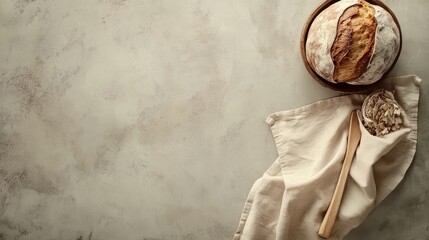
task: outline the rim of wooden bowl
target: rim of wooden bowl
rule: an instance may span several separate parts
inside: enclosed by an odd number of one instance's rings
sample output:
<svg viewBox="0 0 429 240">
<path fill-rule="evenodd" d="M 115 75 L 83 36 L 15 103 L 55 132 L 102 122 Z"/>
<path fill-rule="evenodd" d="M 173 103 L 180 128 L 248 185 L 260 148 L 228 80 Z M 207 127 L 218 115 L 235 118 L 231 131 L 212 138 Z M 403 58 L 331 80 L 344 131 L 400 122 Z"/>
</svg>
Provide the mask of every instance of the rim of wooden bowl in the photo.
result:
<svg viewBox="0 0 429 240">
<path fill-rule="evenodd" d="M 401 53 L 402 47 L 402 33 L 400 25 L 398 20 L 395 14 L 389 7 L 379 0 L 367 0 L 369 3 L 380 6 L 389 12 L 393 18 L 398 27 L 400 36 L 400 44 L 398 53 L 393 63 L 380 80 L 372 84 L 366 85 L 354 85 L 343 83 L 333 83 L 326 80 L 315 72 L 311 67 L 308 62 L 306 56 L 306 51 L 305 47 L 309 28 L 316 17 L 321 12 L 332 4 L 342 0 L 326 0 L 317 7 L 309 17 L 304 25 L 302 32 L 300 41 L 301 55 L 302 59 L 307 70 L 314 80 L 324 87 L 337 91 L 347 93 L 358 93 L 367 92 L 371 90 L 383 80 L 392 70 L 396 64 L 398 60 Z"/>
</svg>

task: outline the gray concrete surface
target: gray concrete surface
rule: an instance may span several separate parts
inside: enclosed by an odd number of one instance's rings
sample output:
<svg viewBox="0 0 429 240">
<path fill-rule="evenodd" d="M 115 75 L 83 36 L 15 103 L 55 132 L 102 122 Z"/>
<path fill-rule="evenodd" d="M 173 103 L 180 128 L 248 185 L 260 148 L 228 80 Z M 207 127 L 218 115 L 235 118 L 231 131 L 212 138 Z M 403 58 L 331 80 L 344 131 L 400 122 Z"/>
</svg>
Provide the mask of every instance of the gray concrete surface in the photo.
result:
<svg viewBox="0 0 429 240">
<path fill-rule="evenodd" d="M 0 239 L 121 239 L 172 240 L 230 239 L 235 231 L 246 196 L 253 183 L 277 157 L 271 134 L 263 120 L 272 112 L 294 108 L 338 94 L 318 86 L 305 71 L 299 55 L 299 33 L 306 18 L 319 1 L 285 0 L 218 1 L 202 0 L 75 0 L 1 0 L 0 5 Z M 402 184 L 371 214 L 364 224 L 350 234 L 347 240 L 420 240 L 429 239 L 429 173 L 428 153 L 429 83 L 429 35 L 427 31 L 429 2 L 425 0 L 386 0 L 402 23 L 404 42 L 402 55 L 392 75 L 416 74 L 423 79 L 419 120 L 419 143 L 416 157 Z"/>
</svg>

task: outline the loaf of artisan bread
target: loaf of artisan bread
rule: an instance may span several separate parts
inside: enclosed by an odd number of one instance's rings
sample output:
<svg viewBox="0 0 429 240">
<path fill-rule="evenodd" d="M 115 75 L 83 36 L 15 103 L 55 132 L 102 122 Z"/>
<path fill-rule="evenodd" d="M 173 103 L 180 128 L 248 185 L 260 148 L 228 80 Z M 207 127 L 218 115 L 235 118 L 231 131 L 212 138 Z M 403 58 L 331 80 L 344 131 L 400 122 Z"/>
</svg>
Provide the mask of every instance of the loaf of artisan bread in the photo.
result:
<svg viewBox="0 0 429 240">
<path fill-rule="evenodd" d="M 400 36 L 399 29 L 389 12 L 379 6 L 370 4 L 363 0 L 342 0 L 333 4 L 320 13 L 314 20 L 309 29 L 307 37 L 306 48 L 307 60 L 314 71 L 323 78 L 334 83 L 345 83 L 357 85 L 371 84 L 379 80 L 392 65 L 399 51 L 401 41 Z"/>
</svg>

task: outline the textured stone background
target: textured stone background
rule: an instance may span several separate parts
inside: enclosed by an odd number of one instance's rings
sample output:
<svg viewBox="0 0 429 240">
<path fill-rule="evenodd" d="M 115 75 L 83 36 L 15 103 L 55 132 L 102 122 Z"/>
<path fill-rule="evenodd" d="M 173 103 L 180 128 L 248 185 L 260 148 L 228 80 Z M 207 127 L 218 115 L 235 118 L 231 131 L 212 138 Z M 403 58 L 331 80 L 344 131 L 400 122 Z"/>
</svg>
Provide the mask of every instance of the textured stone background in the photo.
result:
<svg viewBox="0 0 429 240">
<path fill-rule="evenodd" d="M 281 0 L 198 0 L 0 0 L 0 239 L 121 239 L 172 240 L 230 239 L 235 231 L 245 199 L 252 184 L 277 157 L 270 131 L 264 122 L 266 116 L 273 112 L 297 107 L 337 94 L 320 87 L 309 78 L 299 56 L 299 36 L 303 23 L 319 1 Z M 419 121 L 420 127 L 417 155 L 403 183 L 371 215 L 363 225 L 351 233 L 347 239 L 408 240 L 429 240 L 429 136 L 428 132 L 429 106 L 429 35 L 427 30 L 429 2 L 425 0 L 386 0 L 402 23 L 404 42 L 402 55 L 392 75 L 417 74 L 423 79 Z"/>
</svg>

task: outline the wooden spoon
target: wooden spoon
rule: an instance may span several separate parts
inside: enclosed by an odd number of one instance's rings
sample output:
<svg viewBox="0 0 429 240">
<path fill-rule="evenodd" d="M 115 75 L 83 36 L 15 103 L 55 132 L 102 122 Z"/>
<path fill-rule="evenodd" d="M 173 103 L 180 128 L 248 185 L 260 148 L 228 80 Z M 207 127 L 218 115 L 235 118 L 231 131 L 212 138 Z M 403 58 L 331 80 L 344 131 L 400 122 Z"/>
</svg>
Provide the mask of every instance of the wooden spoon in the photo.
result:
<svg viewBox="0 0 429 240">
<path fill-rule="evenodd" d="M 330 238 L 335 222 L 339 209 L 345 186 L 346 182 L 354 155 L 361 138 L 361 134 L 358 117 L 355 109 L 351 114 L 349 126 L 347 146 L 346 152 L 342 167 L 336 187 L 331 201 L 323 220 L 318 233 L 320 237 L 326 238 Z"/>
</svg>

